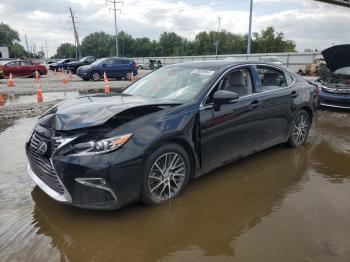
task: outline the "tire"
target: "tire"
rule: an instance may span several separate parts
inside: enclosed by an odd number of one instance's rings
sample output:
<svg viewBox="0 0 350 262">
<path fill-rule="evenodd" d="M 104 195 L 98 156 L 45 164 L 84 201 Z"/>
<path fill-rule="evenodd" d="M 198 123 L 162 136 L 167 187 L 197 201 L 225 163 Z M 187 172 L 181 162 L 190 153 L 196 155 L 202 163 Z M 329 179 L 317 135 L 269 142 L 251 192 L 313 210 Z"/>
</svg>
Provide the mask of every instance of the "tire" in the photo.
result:
<svg viewBox="0 0 350 262">
<path fill-rule="evenodd" d="M 127 72 L 125 76 L 125 80 L 126 79 L 130 81 L 131 80 L 131 76 L 132 72 Z"/>
<path fill-rule="evenodd" d="M 35 78 L 36 74 L 36 71 L 33 71 L 31 77 Z M 38 73 L 40 79 L 41 77 L 41 71 L 38 70 Z"/>
<path fill-rule="evenodd" d="M 302 111 L 299 111 L 294 120 L 292 126 L 290 133 L 289 139 L 287 143 L 289 146 L 294 148 L 299 147 L 305 144 L 307 140 L 309 132 L 311 126 L 311 122 L 310 115 L 304 110 L 300 110 Z"/>
<path fill-rule="evenodd" d="M 138 69 L 143 69 L 141 65 L 140 66 L 139 64 Z"/>
<path fill-rule="evenodd" d="M 57 67 L 56 70 L 57 72 L 61 72 L 62 70 L 62 68 L 61 67 Z"/>
<path fill-rule="evenodd" d="M 91 74 L 91 80 L 96 81 L 102 80 L 101 79 L 101 74 L 97 71 L 93 71 Z"/>
<path fill-rule="evenodd" d="M 173 143 L 169 143 L 161 146 L 152 152 L 148 157 L 146 161 L 142 184 L 141 197 L 143 203 L 153 206 L 161 204 L 177 197 L 183 190 L 189 181 L 191 170 L 191 163 L 187 153 L 180 145 Z M 169 170 L 174 173 L 168 173 Z"/>
</svg>

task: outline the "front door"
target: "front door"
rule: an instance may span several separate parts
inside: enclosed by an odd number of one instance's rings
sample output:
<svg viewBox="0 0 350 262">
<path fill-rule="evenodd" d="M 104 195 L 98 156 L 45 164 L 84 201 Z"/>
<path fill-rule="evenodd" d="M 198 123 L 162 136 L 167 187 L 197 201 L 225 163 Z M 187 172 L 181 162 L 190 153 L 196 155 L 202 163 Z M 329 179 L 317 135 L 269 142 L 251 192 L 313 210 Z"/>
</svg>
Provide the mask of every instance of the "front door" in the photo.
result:
<svg viewBox="0 0 350 262">
<path fill-rule="evenodd" d="M 206 172 L 225 163 L 245 156 L 255 151 L 259 147 L 261 131 L 261 123 L 262 119 L 260 103 L 254 95 L 254 85 L 251 68 L 249 67 L 244 67 L 234 70 L 226 74 L 208 97 L 206 103 L 200 110 L 200 120 L 202 159 L 202 165 L 204 172 Z M 239 98 L 230 102 L 231 103 L 221 105 L 219 109 L 214 108 L 211 96 L 219 89 L 232 91 L 238 94 Z"/>
</svg>

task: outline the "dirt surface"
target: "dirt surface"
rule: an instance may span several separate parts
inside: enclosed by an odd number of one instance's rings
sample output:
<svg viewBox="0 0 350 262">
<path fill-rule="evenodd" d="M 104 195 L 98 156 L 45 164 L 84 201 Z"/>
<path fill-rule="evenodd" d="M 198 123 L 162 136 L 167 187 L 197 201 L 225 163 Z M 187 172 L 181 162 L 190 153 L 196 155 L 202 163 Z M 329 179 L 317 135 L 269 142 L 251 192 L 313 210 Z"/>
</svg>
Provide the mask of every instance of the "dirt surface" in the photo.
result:
<svg viewBox="0 0 350 262">
<path fill-rule="evenodd" d="M 0 120 L 38 116 L 51 106 L 63 99 L 66 99 L 67 93 L 77 93 L 80 95 L 84 95 L 94 93 L 103 93 L 105 85 L 103 81 L 84 81 L 75 75 L 72 75 L 72 79 L 67 84 L 63 84 L 62 79 L 62 73 L 57 73 L 56 75 L 50 70 L 47 75 L 42 76 L 40 80 L 40 87 L 43 93 L 43 102 L 37 102 L 36 93 L 37 95 L 37 85 L 35 79 L 31 78 L 14 78 L 15 86 L 11 88 L 7 86 L 7 79 L 0 79 Z M 121 80 L 115 80 L 109 80 L 110 92 L 120 92 L 132 83 L 131 81 Z M 136 80 L 150 72 L 146 70 L 139 70 L 139 73 L 134 80 Z M 55 100 L 52 94 L 50 99 L 47 98 L 53 93 L 62 93 L 62 96 L 57 95 Z M 69 74 L 64 76 L 69 79 Z M 15 102 L 21 100 L 24 102 Z M 21 99 L 24 97 L 28 97 L 25 99 Z"/>
<path fill-rule="evenodd" d="M 169 203 L 156 207 L 148 207 L 138 204 L 111 212 L 89 211 L 57 204 L 32 183 L 25 173 L 27 162 L 24 150 L 25 141 L 37 118 L 12 119 L 0 122 L 0 247 L 1 261 L 177 261 L 298 262 L 348 262 L 350 257 L 350 125 L 350 112 L 321 110 L 317 113 L 307 144 L 299 149 L 277 146 L 226 166 L 190 182 L 182 195 Z"/>
</svg>

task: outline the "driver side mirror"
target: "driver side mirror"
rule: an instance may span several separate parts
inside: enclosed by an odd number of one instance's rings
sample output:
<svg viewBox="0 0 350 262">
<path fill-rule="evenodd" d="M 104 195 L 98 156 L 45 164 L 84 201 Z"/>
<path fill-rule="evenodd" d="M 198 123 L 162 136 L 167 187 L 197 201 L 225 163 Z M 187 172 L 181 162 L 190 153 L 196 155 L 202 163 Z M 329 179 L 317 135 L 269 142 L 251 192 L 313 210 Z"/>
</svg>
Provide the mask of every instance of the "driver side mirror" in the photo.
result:
<svg viewBox="0 0 350 262">
<path fill-rule="evenodd" d="M 237 100 L 239 97 L 240 96 L 236 93 L 231 91 L 225 90 L 219 90 L 215 92 L 213 96 L 214 110 L 216 111 L 220 110 L 220 106 L 223 104 L 227 104 L 231 102 L 232 101 Z"/>
</svg>

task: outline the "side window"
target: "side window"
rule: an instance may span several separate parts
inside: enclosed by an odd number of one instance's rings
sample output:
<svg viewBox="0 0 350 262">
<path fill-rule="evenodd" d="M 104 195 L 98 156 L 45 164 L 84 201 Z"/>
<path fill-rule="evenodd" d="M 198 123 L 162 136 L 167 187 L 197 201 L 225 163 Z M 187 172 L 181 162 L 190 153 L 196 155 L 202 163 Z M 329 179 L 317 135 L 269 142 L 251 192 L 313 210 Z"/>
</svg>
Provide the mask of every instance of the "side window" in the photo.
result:
<svg viewBox="0 0 350 262">
<path fill-rule="evenodd" d="M 261 80 L 262 92 L 267 91 L 269 91 L 288 86 L 287 81 L 284 72 L 274 68 L 266 66 L 257 66 L 258 72 Z"/>
<path fill-rule="evenodd" d="M 7 66 L 9 67 L 13 67 L 20 66 L 20 62 L 18 61 L 13 61 L 15 62 L 8 63 Z"/>
<path fill-rule="evenodd" d="M 248 95 L 253 93 L 253 89 L 252 80 L 250 75 L 249 70 L 242 68 L 243 69 L 238 69 L 230 72 L 225 75 L 219 82 L 212 92 L 211 92 L 206 101 L 206 104 L 209 104 L 213 102 L 213 94 L 218 90 L 225 90 L 237 93 L 239 97 Z"/>
<path fill-rule="evenodd" d="M 287 73 L 285 73 L 286 83 L 287 81 L 287 86 L 290 86 L 294 81 L 293 77 Z"/>
<path fill-rule="evenodd" d="M 24 66 L 28 66 L 32 65 L 32 63 L 28 61 L 21 61 L 21 65 Z"/>
</svg>

